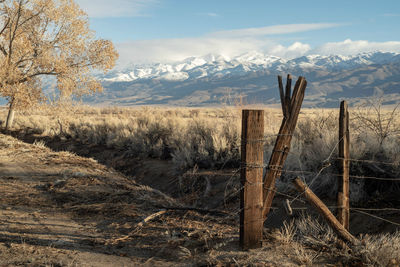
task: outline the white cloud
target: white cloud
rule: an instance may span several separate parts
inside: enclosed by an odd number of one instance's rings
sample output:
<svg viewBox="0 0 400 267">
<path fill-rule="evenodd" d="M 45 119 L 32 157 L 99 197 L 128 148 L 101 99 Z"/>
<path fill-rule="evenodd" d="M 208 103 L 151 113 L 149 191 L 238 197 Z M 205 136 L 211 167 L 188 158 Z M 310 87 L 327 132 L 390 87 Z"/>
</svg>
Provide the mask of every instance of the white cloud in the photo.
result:
<svg viewBox="0 0 400 267">
<path fill-rule="evenodd" d="M 372 52 L 376 51 L 389 52 L 395 52 L 400 53 L 400 41 L 376 42 L 370 42 L 365 40 L 361 40 L 353 41 L 348 39 L 342 42 L 333 42 L 327 43 L 313 49 L 310 53 L 325 55 L 339 54 L 342 55 L 352 55 L 364 52 Z"/>
<path fill-rule="evenodd" d="M 146 16 L 146 9 L 150 6 L 152 6 L 158 3 L 158 0 L 96 0 L 75 0 L 85 12 L 91 17 L 129 17 Z"/>
<path fill-rule="evenodd" d="M 284 58 L 294 58 L 307 54 L 311 49 L 310 45 L 296 42 L 287 47 L 279 44 L 272 40 L 265 39 L 245 38 L 240 39 L 218 38 L 185 38 L 183 39 L 165 39 L 155 40 L 135 41 L 119 44 L 117 48 L 120 54 L 119 65 L 124 66 L 130 63 L 144 64 L 145 63 L 163 63 L 181 61 L 187 58 L 195 56 L 204 56 L 210 54 L 221 55 L 227 58 L 232 58 L 251 51 L 256 51 L 277 56 Z"/>
<path fill-rule="evenodd" d="M 201 56 L 211 54 L 223 55 L 227 57 L 232 57 L 243 53 L 247 51 L 256 50 L 260 50 L 265 43 L 263 41 L 255 39 L 238 39 L 216 38 L 205 37 L 203 38 L 193 38 L 169 39 L 135 41 L 119 44 L 117 47 L 120 54 L 119 64 L 124 65 L 131 62 L 136 63 L 161 62 L 168 62 L 179 61 L 194 56 Z"/>
<path fill-rule="evenodd" d="M 235 30 L 213 33 L 203 36 L 195 38 L 183 38 L 134 41 L 118 44 L 117 48 L 120 54 L 119 66 L 124 66 L 131 63 L 164 63 L 184 60 L 189 57 L 198 56 L 203 56 L 209 54 L 221 55 L 230 58 L 252 51 L 260 52 L 289 59 L 311 54 L 329 55 L 333 54 L 348 55 L 353 55 L 364 52 L 382 51 L 385 52 L 396 52 L 400 53 L 400 42 L 395 41 L 387 42 L 371 42 L 360 40 L 356 41 L 348 40 L 341 42 L 326 43 L 320 46 L 313 48 L 307 43 L 295 42 L 287 46 L 282 45 L 269 35 L 290 33 L 315 29 L 321 29 L 321 27 L 333 27 L 334 24 L 318 24 L 314 25 L 306 24 L 298 25 L 280 25 L 269 27 Z"/>
<path fill-rule="evenodd" d="M 216 17 L 220 16 L 216 13 L 210 12 L 205 15 L 207 15 L 211 17 Z"/>
<path fill-rule="evenodd" d="M 386 13 L 382 15 L 385 17 L 399 17 L 400 15 L 399 13 Z"/>
<path fill-rule="evenodd" d="M 270 55 L 278 56 L 284 58 L 295 58 L 304 55 L 311 50 L 311 48 L 309 44 L 304 44 L 300 42 L 296 42 L 291 45 L 287 47 L 281 45 L 277 45 L 269 50 L 270 51 L 266 51 L 267 54 L 272 54 Z"/>
<path fill-rule="evenodd" d="M 315 23 L 313 24 L 294 24 L 278 25 L 256 28 L 250 28 L 242 29 L 230 30 L 215 32 L 211 34 L 212 36 L 227 37 L 232 37 L 230 38 L 238 37 L 253 36 L 251 37 L 257 36 L 276 35 L 285 34 L 315 30 L 337 27 L 342 24 L 324 23 Z"/>
<path fill-rule="evenodd" d="M 124 65 L 130 63 L 166 62 L 179 61 L 192 56 L 201 56 L 209 54 L 214 54 L 232 57 L 251 51 L 259 51 L 287 58 L 291 58 L 303 55 L 311 49 L 309 45 L 296 42 L 287 47 L 281 45 L 271 39 L 270 35 L 286 34 L 290 33 L 301 32 L 339 26 L 338 24 L 319 23 L 321 24 L 300 24 L 278 25 L 266 27 L 214 32 L 201 37 L 193 38 L 165 39 L 132 41 L 117 45 L 120 55 L 119 65 Z"/>
<path fill-rule="evenodd" d="M 216 13 L 212 12 L 208 12 L 204 13 L 198 13 L 198 15 L 210 17 L 219 17 L 220 15 Z"/>
</svg>

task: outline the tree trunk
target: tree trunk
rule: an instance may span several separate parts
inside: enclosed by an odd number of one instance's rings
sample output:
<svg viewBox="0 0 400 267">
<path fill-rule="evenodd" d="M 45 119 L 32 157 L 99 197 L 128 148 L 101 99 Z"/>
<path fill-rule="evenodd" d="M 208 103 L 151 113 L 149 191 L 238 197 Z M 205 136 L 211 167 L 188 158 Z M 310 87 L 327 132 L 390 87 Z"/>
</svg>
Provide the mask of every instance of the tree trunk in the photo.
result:
<svg viewBox="0 0 400 267">
<path fill-rule="evenodd" d="M 15 112 L 14 105 L 14 100 L 11 100 L 8 114 L 6 122 L 6 130 L 8 130 L 12 127 L 14 119 Z"/>
</svg>

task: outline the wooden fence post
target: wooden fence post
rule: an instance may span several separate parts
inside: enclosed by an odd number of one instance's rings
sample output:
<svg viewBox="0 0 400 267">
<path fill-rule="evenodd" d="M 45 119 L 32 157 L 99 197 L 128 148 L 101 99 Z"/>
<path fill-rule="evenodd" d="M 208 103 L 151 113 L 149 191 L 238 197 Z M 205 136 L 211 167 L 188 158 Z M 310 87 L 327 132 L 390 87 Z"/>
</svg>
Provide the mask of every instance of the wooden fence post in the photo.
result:
<svg viewBox="0 0 400 267">
<path fill-rule="evenodd" d="M 349 198 L 349 147 L 350 143 L 349 132 L 349 118 L 348 105 L 346 101 L 342 101 L 340 106 L 339 129 L 339 162 L 340 170 L 342 174 L 338 177 L 338 195 L 337 202 L 338 208 L 337 213 L 338 221 L 343 225 L 346 230 L 349 230 L 349 220 L 350 214 L 349 207 L 350 209 Z"/>
<path fill-rule="evenodd" d="M 262 247 L 263 223 L 264 222 L 262 213 L 263 209 L 263 161 L 264 127 L 264 110 L 242 110 L 242 133 L 241 156 L 241 193 L 240 206 L 241 210 L 240 215 L 240 245 L 244 250 Z"/>
</svg>

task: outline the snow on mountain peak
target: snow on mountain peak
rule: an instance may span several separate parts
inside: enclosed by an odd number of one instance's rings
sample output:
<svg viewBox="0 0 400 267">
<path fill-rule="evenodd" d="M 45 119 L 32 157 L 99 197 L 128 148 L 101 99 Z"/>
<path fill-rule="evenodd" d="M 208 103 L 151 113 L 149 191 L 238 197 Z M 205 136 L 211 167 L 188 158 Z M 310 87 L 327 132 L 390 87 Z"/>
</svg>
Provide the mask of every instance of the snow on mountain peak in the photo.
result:
<svg viewBox="0 0 400 267">
<path fill-rule="evenodd" d="M 197 79 L 207 77 L 221 77 L 225 75 L 230 75 L 269 69 L 275 71 L 295 69 L 312 69 L 310 68 L 331 70 L 340 69 L 349 69 L 364 65 L 381 64 L 393 62 L 400 62 L 400 54 L 385 52 L 374 52 L 364 53 L 352 56 L 334 55 L 325 56 L 319 55 L 309 55 L 289 60 L 283 59 L 275 56 L 267 55 L 256 51 L 252 51 L 231 59 L 225 56 L 211 54 L 201 57 L 191 57 L 177 63 L 169 64 L 156 64 L 144 66 L 132 66 L 123 70 L 111 72 L 107 77 L 103 78 L 104 81 L 117 82 L 128 82 L 140 79 L 156 79 L 174 81 L 181 81 L 189 79 Z"/>
</svg>

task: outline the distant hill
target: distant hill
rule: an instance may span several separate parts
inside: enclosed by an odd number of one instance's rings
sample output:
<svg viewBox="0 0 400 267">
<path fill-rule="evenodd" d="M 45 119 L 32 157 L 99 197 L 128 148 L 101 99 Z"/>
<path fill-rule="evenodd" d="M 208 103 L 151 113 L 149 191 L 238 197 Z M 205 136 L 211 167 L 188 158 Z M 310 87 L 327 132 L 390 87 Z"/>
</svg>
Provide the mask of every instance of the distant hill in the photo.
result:
<svg viewBox="0 0 400 267">
<path fill-rule="evenodd" d="M 400 54 L 378 52 L 347 56 L 334 55 L 330 56 L 310 55 L 288 60 L 255 52 L 251 52 L 232 59 L 213 55 L 189 58 L 184 61 L 172 64 L 132 65 L 123 69 L 115 70 L 104 76 L 99 76 L 105 88 L 104 93 L 83 99 L 87 102 L 95 104 L 128 105 L 151 105 L 158 104 L 167 105 L 200 106 L 217 105 L 223 103 L 232 104 L 239 98 L 243 99 L 248 103 L 261 103 L 268 104 L 279 103 L 279 99 L 276 76 L 290 73 L 294 76 L 305 76 L 309 82 L 305 102 L 306 106 L 326 107 L 337 106 L 337 102 L 341 99 L 346 99 L 351 103 L 358 102 L 377 93 L 384 93 L 388 105 L 400 100 Z"/>
</svg>

